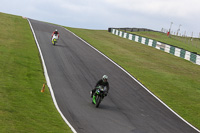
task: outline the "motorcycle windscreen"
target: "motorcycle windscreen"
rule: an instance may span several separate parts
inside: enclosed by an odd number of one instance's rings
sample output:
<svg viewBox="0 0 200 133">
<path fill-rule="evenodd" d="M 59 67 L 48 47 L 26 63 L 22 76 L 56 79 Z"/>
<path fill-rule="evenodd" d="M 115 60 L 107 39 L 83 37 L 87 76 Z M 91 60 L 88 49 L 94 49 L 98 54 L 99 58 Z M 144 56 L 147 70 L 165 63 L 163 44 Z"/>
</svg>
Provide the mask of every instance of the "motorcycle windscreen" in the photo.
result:
<svg viewBox="0 0 200 133">
<path fill-rule="evenodd" d="M 54 34 L 53 37 L 54 39 L 58 39 L 58 35 Z"/>
</svg>

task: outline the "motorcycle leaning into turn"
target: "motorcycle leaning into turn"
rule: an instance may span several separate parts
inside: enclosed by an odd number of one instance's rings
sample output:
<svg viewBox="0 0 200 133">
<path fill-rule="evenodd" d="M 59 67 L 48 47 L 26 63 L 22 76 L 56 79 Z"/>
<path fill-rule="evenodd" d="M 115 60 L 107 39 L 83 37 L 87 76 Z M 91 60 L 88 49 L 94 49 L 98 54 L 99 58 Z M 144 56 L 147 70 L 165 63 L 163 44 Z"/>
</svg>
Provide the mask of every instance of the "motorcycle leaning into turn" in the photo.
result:
<svg viewBox="0 0 200 133">
<path fill-rule="evenodd" d="M 54 34 L 52 38 L 52 44 L 55 45 L 56 45 L 58 38 L 58 34 Z"/>
<path fill-rule="evenodd" d="M 93 93 L 92 102 L 94 104 L 96 108 L 98 108 L 101 102 L 107 94 L 107 87 L 105 86 L 97 86 L 99 87 L 95 87 L 97 88 L 94 94 Z"/>
</svg>

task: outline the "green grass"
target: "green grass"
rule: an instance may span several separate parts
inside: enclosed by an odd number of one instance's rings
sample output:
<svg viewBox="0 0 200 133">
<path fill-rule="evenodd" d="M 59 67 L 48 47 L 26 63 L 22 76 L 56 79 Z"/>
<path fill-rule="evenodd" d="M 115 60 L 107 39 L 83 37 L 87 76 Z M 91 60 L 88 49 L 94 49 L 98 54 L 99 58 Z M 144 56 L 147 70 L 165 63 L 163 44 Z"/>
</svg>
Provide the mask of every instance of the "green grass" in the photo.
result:
<svg viewBox="0 0 200 133">
<path fill-rule="evenodd" d="M 71 28 L 66 28 L 70 30 L 102 52 L 121 66 L 125 69 L 130 73 L 143 84 L 152 92 L 168 105 L 171 108 L 186 120 L 192 124 L 199 129 L 200 129 L 200 81 L 200 66 L 199 66 L 181 58 L 176 57 L 167 53 L 163 52 L 151 47 L 131 41 L 127 39 L 121 38 L 106 31 L 102 30 L 102 31 Z"/>
<path fill-rule="evenodd" d="M 62 133 L 71 132 L 71 131 L 59 114 L 54 105 L 48 88 L 46 88 L 44 93 L 41 93 L 42 86 L 45 80 L 39 55 L 31 30 L 27 21 L 21 17 L 0 13 L 0 27 L 1 31 L 0 42 L 0 103 L 0 127 L 1 133 L 26 133 L 31 132 L 35 133 L 54 132 Z"/>
<path fill-rule="evenodd" d="M 130 33 L 145 37 L 153 39 L 164 43 L 172 45 L 177 47 L 182 48 L 191 52 L 196 52 L 194 53 L 200 54 L 200 39 L 198 38 L 193 38 L 191 42 L 191 37 L 184 37 L 176 36 L 172 35 L 170 38 L 166 35 L 168 34 L 163 33 L 148 31 L 144 31 L 142 32 L 128 32 Z"/>
<path fill-rule="evenodd" d="M 47 87 L 44 93 L 40 92 L 42 86 L 45 81 L 38 51 L 32 34 L 27 21 L 21 17 L 0 13 L 0 27 L 2 34 L 0 37 L 0 104 L 0 128 L 3 133 L 33 132 L 37 133 L 50 132 L 72 132 L 65 123 L 55 108 L 52 101 L 51 96 Z M 121 38 L 106 31 L 88 30 L 83 29 L 67 28 L 75 33 L 101 51 L 132 74 L 136 78 L 170 107 L 185 119 L 199 129 L 200 129 L 200 71 L 199 66 L 185 60 L 141 44 L 125 39 Z"/>
</svg>

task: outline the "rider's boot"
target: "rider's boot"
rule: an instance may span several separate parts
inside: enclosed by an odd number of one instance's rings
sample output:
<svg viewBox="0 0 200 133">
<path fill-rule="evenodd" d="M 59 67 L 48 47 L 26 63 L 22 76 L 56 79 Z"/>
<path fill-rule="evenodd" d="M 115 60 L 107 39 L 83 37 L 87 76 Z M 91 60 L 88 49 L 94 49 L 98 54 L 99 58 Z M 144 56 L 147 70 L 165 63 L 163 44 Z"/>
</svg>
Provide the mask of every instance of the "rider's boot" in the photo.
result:
<svg viewBox="0 0 200 133">
<path fill-rule="evenodd" d="M 93 95 L 92 91 L 90 91 L 91 99 L 93 96 Z"/>
<path fill-rule="evenodd" d="M 96 88 L 95 88 L 90 91 L 91 97 L 92 98 L 96 90 Z"/>
</svg>

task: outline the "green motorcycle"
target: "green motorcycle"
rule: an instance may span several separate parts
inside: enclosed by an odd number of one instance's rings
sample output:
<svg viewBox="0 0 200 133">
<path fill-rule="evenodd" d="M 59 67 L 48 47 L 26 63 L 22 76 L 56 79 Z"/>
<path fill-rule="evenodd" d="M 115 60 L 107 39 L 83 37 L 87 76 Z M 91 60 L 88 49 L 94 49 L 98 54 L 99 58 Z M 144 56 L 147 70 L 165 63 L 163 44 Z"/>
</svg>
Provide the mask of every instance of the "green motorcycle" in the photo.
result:
<svg viewBox="0 0 200 133">
<path fill-rule="evenodd" d="M 100 87 L 97 87 L 96 91 L 93 96 L 92 102 L 96 107 L 97 108 L 98 108 L 101 102 L 107 94 L 107 87 L 105 86 L 106 87 L 102 86 L 98 86 Z"/>
</svg>

